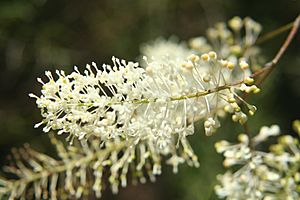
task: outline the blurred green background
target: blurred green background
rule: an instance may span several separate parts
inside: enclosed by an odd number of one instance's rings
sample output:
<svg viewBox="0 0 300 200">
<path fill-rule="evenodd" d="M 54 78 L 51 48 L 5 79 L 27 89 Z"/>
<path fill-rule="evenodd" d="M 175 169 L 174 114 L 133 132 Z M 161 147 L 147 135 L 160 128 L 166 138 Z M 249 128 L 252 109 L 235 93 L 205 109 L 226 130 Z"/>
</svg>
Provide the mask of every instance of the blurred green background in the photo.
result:
<svg viewBox="0 0 300 200">
<path fill-rule="evenodd" d="M 248 1 L 230 0 L 114 0 L 83 1 L 79 0 L 0 0 L 0 165 L 5 164 L 5 158 L 10 152 L 11 147 L 19 147 L 24 143 L 29 143 L 35 148 L 51 154 L 53 150 L 41 128 L 37 129 L 33 128 L 34 123 L 40 121 L 41 117 L 33 99 L 28 98 L 29 91 L 39 95 L 40 86 L 36 81 L 36 77 L 42 77 L 45 70 L 63 69 L 69 73 L 74 65 L 83 68 L 85 64 L 94 61 L 101 63 L 110 61 L 112 55 L 134 61 L 138 57 L 140 44 L 153 40 L 160 36 L 167 37 L 174 35 L 183 40 L 196 36 L 205 34 L 206 28 L 220 21 L 225 21 L 236 15 L 243 17 L 250 16 L 263 25 L 263 32 L 271 31 L 292 21 L 300 11 L 300 0 L 254 0 Z M 242 129 L 227 119 L 223 121 L 223 126 L 214 137 L 205 137 L 201 125 L 197 127 L 196 134 L 190 138 L 202 165 L 198 169 L 181 166 L 178 174 L 173 175 L 170 166 L 163 166 L 163 174 L 155 183 L 133 186 L 122 189 L 118 195 L 111 195 L 109 190 L 105 192 L 104 199 L 132 200 L 193 199 L 217 199 L 213 194 L 213 186 L 216 182 L 215 175 L 223 172 L 221 164 L 222 158 L 216 154 L 213 145 L 215 141 L 221 138 L 234 138 Z M 250 130 L 253 134 L 263 125 L 280 124 L 284 133 L 290 131 L 291 121 L 300 117 L 300 38 L 298 34 L 289 49 L 267 81 L 263 85 L 262 92 L 248 101 L 258 106 L 258 112 L 249 122 Z M 285 37 L 286 33 L 262 44 L 262 51 L 266 59 L 270 60 L 279 48 Z"/>
</svg>

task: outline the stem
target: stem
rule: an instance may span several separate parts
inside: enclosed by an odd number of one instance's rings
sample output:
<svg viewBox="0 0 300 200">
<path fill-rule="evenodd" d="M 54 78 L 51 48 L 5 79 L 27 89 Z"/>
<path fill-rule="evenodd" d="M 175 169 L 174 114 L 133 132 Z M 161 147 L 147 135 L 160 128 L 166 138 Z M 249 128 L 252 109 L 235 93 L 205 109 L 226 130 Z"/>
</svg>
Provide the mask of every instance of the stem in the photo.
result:
<svg viewBox="0 0 300 200">
<path fill-rule="evenodd" d="M 243 81 L 228 85 L 224 85 L 220 86 L 210 89 L 199 91 L 195 93 L 191 93 L 186 95 L 178 96 L 174 96 L 169 98 L 170 101 L 176 101 L 188 99 L 192 98 L 196 98 L 201 96 L 205 96 L 209 94 L 215 93 L 226 89 L 230 89 L 231 87 L 236 86 L 242 83 Z M 112 102 L 108 103 L 108 106 L 122 104 L 126 103 L 139 104 L 145 104 L 153 102 L 155 102 L 159 99 L 157 98 L 152 100 L 146 99 L 132 100 L 128 100 L 116 102 Z M 83 106 L 95 106 L 95 104 L 93 103 L 81 103 L 75 105 Z M 67 104 L 70 105 L 74 105 L 76 104 Z"/>
<path fill-rule="evenodd" d="M 270 62 L 266 63 L 264 68 L 256 73 L 260 74 L 262 75 L 258 81 L 257 79 L 256 85 L 258 85 L 259 86 L 268 76 L 272 71 L 283 55 L 286 51 L 291 42 L 295 36 L 299 28 L 300 24 L 300 15 L 298 15 L 298 16 L 293 23 L 292 29 L 291 30 L 289 34 L 285 40 L 283 44 L 279 50 L 276 55 Z"/>
<path fill-rule="evenodd" d="M 261 37 L 261 38 L 257 40 L 256 44 L 261 44 L 261 43 L 270 39 L 291 28 L 292 28 L 289 34 L 281 47 L 274 58 L 269 62 L 265 64 L 265 67 L 256 72 L 249 76 L 253 78 L 261 75 L 260 80 L 259 78 L 256 82 L 257 87 L 258 86 L 267 78 L 281 58 L 287 49 L 290 44 L 292 40 L 295 36 L 299 28 L 300 24 L 300 15 L 298 15 L 296 19 L 293 22 L 286 25 Z M 248 129 L 248 126 L 247 121 L 243 126 L 245 132 L 248 136 L 250 141 L 250 147 L 253 148 L 253 144 L 251 141 L 251 136 Z M 244 99 L 250 94 L 248 93 L 243 96 L 243 100 Z"/>
<path fill-rule="evenodd" d="M 290 23 L 278 28 L 278 29 L 275 30 L 267 33 L 258 38 L 256 42 L 255 41 L 255 45 L 258 45 L 264 43 L 264 42 L 269 40 L 277 36 L 286 31 L 291 29 L 293 27 L 294 23 L 294 21 Z"/>
<path fill-rule="evenodd" d="M 246 121 L 243 125 L 244 131 L 247 136 L 248 136 L 249 140 L 249 146 L 251 150 L 254 150 L 255 149 L 254 146 L 252 139 L 251 133 L 250 133 L 248 124 Z"/>
<path fill-rule="evenodd" d="M 6 193 L 10 193 L 10 192 L 24 184 L 27 185 L 43 178 L 44 177 L 48 177 L 54 174 L 59 174 L 64 172 L 68 170 L 72 170 L 75 168 L 84 164 L 88 166 L 88 165 L 94 161 L 96 161 L 98 157 L 102 157 L 107 154 L 108 154 L 113 150 L 118 150 L 122 149 L 125 145 L 124 141 L 123 143 L 119 143 L 118 145 L 113 145 L 108 148 L 101 150 L 93 152 L 88 155 L 84 154 L 80 159 L 69 160 L 71 161 L 67 162 L 60 161 L 58 165 L 54 166 L 50 169 L 44 169 L 41 171 L 37 173 L 32 174 L 30 177 L 22 177 L 18 180 L 12 181 L 11 187 L 7 188 Z M 54 137 L 51 137 L 51 140 L 54 144 L 58 142 Z"/>
</svg>

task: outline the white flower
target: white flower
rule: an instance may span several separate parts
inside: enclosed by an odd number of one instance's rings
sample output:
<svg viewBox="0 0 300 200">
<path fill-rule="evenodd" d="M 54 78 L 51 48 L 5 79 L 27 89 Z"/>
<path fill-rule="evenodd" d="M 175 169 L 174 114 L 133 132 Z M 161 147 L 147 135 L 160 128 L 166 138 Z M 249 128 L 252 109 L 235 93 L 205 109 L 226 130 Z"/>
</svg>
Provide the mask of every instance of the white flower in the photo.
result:
<svg viewBox="0 0 300 200">
<path fill-rule="evenodd" d="M 279 134 L 279 128 L 276 124 L 269 127 L 262 127 L 258 135 L 250 139 L 245 134 L 239 135 L 239 144 L 232 144 L 226 141 L 219 141 L 215 146 L 218 153 L 222 153 L 225 157 L 224 164 L 225 167 L 233 167 L 233 170 L 228 170 L 225 174 L 216 176 L 220 183 L 215 188 L 216 193 L 220 198 L 224 198 L 229 200 L 244 199 L 257 199 L 261 200 L 270 199 L 284 199 L 288 197 L 292 199 L 299 199 L 299 190 L 296 188 L 299 183 L 298 174 L 300 169 L 298 156 L 300 157 L 299 143 L 290 136 L 283 136 L 279 139 L 279 143 L 271 147 L 269 152 L 263 152 L 255 149 L 256 145 L 263 141 L 270 136 L 274 136 Z"/>
<path fill-rule="evenodd" d="M 182 51 L 182 55 L 174 58 L 164 57 L 149 59 L 144 57 L 147 67 L 141 69 L 138 63 L 124 61 L 113 57 L 113 66 L 103 64 L 100 69 L 95 63 L 87 66 L 82 75 L 76 66 L 71 74 L 67 75 L 62 71 L 55 71 L 58 77 L 56 81 L 50 72 L 46 72 L 49 81 L 45 83 L 39 79 L 42 84 L 42 95 L 38 97 L 32 94 L 29 95 L 35 98 L 44 120 L 35 127 L 45 124 L 43 131 L 58 130 L 58 134 L 66 133 L 70 134 L 69 139 L 72 143 L 74 137 L 81 139 L 94 135 L 104 141 L 120 137 L 133 139 L 138 142 L 140 140 L 151 140 L 156 141 L 157 147 L 162 151 L 167 151 L 174 137 L 183 138 L 193 133 L 193 124 L 196 120 L 204 119 L 205 134 L 210 135 L 220 127 L 218 116 L 222 116 L 224 112 L 224 107 L 229 106 L 233 108 L 233 120 L 242 124 L 248 119 L 236 102 L 236 98 L 241 99 L 235 91 L 241 90 L 240 83 L 244 81 L 245 77 L 236 76 L 230 67 L 224 67 L 224 62 L 231 63 L 225 60 L 218 60 L 215 52 L 211 51 L 199 57 L 193 54 L 183 58 L 183 54 L 188 54 Z M 242 75 L 243 69 L 239 69 Z"/>
<path fill-rule="evenodd" d="M 268 137 L 272 136 L 276 136 L 279 135 L 280 131 L 280 129 L 278 125 L 272 125 L 271 127 L 263 126 L 260 130 L 258 135 L 257 135 L 253 138 L 253 142 L 258 143 L 265 141 Z"/>
<path fill-rule="evenodd" d="M 48 83 L 38 79 L 42 86 L 41 97 L 31 94 L 29 96 L 34 97 L 44 119 L 34 127 L 44 125 L 43 131 L 48 133 L 51 129 L 57 131 L 57 134 L 68 134 L 68 140 L 72 143 L 75 137 L 81 140 L 98 139 L 105 148 L 112 143 L 126 142 L 126 146 L 122 150 L 122 158 L 118 158 L 118 153 L 102 163 L 103 166 L 112 165 L 109 181 L 112 186 L 113 192 L 117 192 L 119 183 L 125 187 L 127 183 L 126 176 L 128 165 L 126 161 L 131 162 L 137 150 L 140 157 L 136 167 L 139 174 L 143 174 L 142 169 L 147 166 L 150 179 L 154 180 L 153 176 L 161 174 L 161 161 L 164 157 L 168 157 L 167 164 L 173 165 L 173 172 L 177 173 L 179 164 L 186 163 L 191 166 L 199 167 L 198 160 L 186 138 L 194 133 L 194 122 L 200 119 L 204 119 L 204 128 L 207 135 L 212 135 L 221 125 L 217 117 L 224 116 L 224 107 L 231 107 L 230 111 L 240 123 L 244 123 L 247 117 L 236 102 L 241 99 L 237 93 L 241 90 L 240 86 L 245 80 L 244 69 L 234 67 L 238 64 L 225 60 L 219 60 L 215 52 L 211 51 L 200 56 L 193 54 L 183 57 L 183 54 L 174 58 L 163 56 L 158 59 L 143 57 L 147 65 L 144 69 L 137 63 L 125 61 L 112 57 L 113 65 L 104 64 L 100 68 L 94 63 L 88 65 L 82 74 L 76 66 L 71 74 L 67 75 L 62 71 L 56 71 L 57 78 L 54 78 L 50 72 L 46 72 Z M 227 159 L 228 166 L 236 163 L 233 158 L 244 156 L 233 152 L 232 157 Z M 248 148 L 241 148 L 242 152 L 249 154 Z M 144 176 L 140 176 L 140 181 L 145 182 Z M 252 106 L 244 101 L 248 108 Z M 154 161 L 150 164 L 149 159 Z M 151 171 L 148 166 L 152 166 Z M 122 174 L 119 173 L 122 168 Z"/>
<path fill-rule="evenodd" d="M 171 38 L 167 40 L 165 39 L 159 38 L 149 43 L 143 44 L 140 49 L 141 55 L 152 59 L 159 63 L 160 63 L 161 60 L 163 64 L 166 58 L 172 60 L 179 62 L 181 62 L 185 60 L 189 55 L 193 53 L 193 51 L 187 48 L 185 44 L 183 43 L 179 43 L 175 38 Z M 142 66 L 147 67 L 142 61 Z"/>
<path fill-rule="evenodd" d="M 211 51 L 200 56 L 193 54 L 186 56 L 183 50 L 179 55 L 163 56 L 158 59 L 144 57 L 147 67 L 141 68 L 138 63 L 124 61 L 113 57 L 113 66 L 103 64 L 100 68 L 94 63 L 87 65 L 82 75 L 76 66 L 71 74 L 67 75 L 62 71 L 56 71 L 57 76 L 56 80 L 49 71 L 45 73 L 49 80 L 45 84 L 39 77 L 38 82 L 43 84 L 40 98 L 30 93 L 30 97 L 34 97 L 44 119 L 34 127 L 45 125 L 43 131 L 57 130 L 57 134 L 68 134 L 68 140 L 72 143 L 75 137 L 83 141 L 90 139 L 98 140 L 105 149 L 114 144 L 127 143 L 119 152 L 112 152 L 110 157 L 100 162 L 102 166 L 111 166 L 109 180 L 113 192 L 116 193 L 120 183 L 124 188 L 127 184 L 126 174 L 130 165 L 134 165 L 140 181 L 145 183 L 143 172 L 145 168 L 151 180 L 155 180 L 155 175 L 161 174 L 161 161 L 167 156 L 167 164 L 173 165 L 173 172 L 177 173 L 179 164 L 186 163 L 191 166 L 199 167 L 198 159 L 188 142 L 186 137 L 194 133 L 194 122 L 203 118 L 206 135 L 211 135 L 221 126 L 218 117 L 224 115 L 223 109 L 233 114 L 234 121 L 244 123 L 247 118 L 236 101 L 241 99 L 237 93 L 241 88 L 241 84 L 246 79 L 244 69 L 235 68 L 236 64 L 230 61 L 217 59 L 217 54 Z M 238 152 L 225 151 L 228 156 L 225 163 L 229 166 L 236 164 L 236 158 L 243 160 L 248 159 L 249 149 L 243 144 Z M 100 196 L 102 172 L 95 174 L 96 180 L 93 188 Z M 251 111 L 254 107 L 243 101 Z"/>
</svg>

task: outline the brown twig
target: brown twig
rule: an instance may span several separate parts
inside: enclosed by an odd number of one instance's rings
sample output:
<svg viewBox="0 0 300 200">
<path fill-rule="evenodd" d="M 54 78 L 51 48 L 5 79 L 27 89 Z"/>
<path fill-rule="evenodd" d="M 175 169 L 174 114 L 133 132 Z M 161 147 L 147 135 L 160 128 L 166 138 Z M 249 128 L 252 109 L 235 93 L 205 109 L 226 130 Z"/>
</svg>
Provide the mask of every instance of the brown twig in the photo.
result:
<svg viewBox="0 0 300 200">
<path fill-rule="evenodd" d="M 258 40 L 255 44 L 261 43 L 291 28 L 292 25 L 292 28 L 289 34 L 280 49 L 277 53 L 275 57 L 269 62 L 265 64 L 265 67 L 258 71 L 252 74 L 250 77 L 254 78 L 260 76 L 262 77 L 256 81 L 256 85 L 259 86 L 268 76 L 270 74 L 285 52 L 290 44 L 292 40 L 295 36 L 299 28 L 300 24 L 300 15 L 298 15 L 298 17 L 293 21 L 295 22 L 286 25 L 279 29 L 274 32 L 271 32 L 262 37 L 262 39 Z M 248 124 L 246 122 L 243 126 L 245 132 L 248 136 L 250 141 L 250 146 L 253 147 L 253 145 L 251 141 L 251 136 L 248 128 Z M 243 100 L 247 97 L 249 93 L 248 93 L 243 96 Z"/>
<path fill-rule="evenodd" d="M 293 26 L 294 25 L 294 21 L 290 23 L 278 28 L 278 29 L 275 30 L 267 33 L 259 37 L 255 43 L 255 45 L 258 45 L 264 43 L 264 42 L 269 40 L 286 31 L 290 30 Z"/>
<path fill-rule="evenodd" d="M 255 77 L 259 75 L 261 75 L 261 77 L 256 81 L 256 85 L 259 86 L 268 76 L 270 74 L 285 52 L 298 31 L 300 24 L 300 15 L 298 15 L 298 16 L 293 23 L 293 26 L 290 32 L 280 49 L 277 53 L 275 57 L 269 62 L 265 64 L 265 67 L 255 73 L 251 75 L 251 77 Z"/>
<path fill-rule="evenodd" d="M 246 121 L 243 125 L 244 130 L 245 134 L 249 136 L 249 138 L 251 138 L 251 134 L 250 136 L 248 125 Z"/>
<path fill-rule="evenodd" d="M 247 121 L 243 124 L 243 128 L 245 133 L 248 137 L 249 140 L 249 144 L 250 150 L 254 150 L 255 149 L 254 144 L 252 138 L 252 136 L 249 130 L 249 127 Z"/>
</svg>

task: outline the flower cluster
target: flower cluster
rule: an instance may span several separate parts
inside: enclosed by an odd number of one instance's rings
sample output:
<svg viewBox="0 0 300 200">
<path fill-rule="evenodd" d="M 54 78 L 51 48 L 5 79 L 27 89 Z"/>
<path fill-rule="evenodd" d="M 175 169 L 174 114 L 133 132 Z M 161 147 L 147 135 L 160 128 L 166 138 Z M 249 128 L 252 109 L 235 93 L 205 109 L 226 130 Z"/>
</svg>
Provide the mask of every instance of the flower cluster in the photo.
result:
<svg viewBox="0 0 300 200">
<path fill-rule="evenodd" d="M 5 168 L 8 173 L 14 175 L 14 179 L 8 180 L 0 177 L 0 198 L 8 197 L 10 199 L 17 199 L 21 198 L 32 199 L 69 199 L 73 197 L 77 199 L 84 197 L 85 200 L 91 191 L 95 193 L 96 197 L 100 198 L 103 187 L 103 179 L 107 178 L 113 193 L 117 193 L 120 186 L 126 188 L 129 172 L 132 181 L 144 183 L 148 177 L 151 181 L 155 181 L 157 175 L 161 174 L 161 164 L 162 160 L 159 152 L 152 141 L 148 141 L 142 142 L 132 148 L 126 148 L 128 141 L 120 140 L 109 141 L 104 144 L 99 140 L 95 139 L 87 141 L 82 140 L 80 145 L 76 142 L 72 145 L 65 148 L 63 143 L 59 141 L 52 135 L 50 135 L 52 143 L 56 147 L 59 159 L 54 158 L 34 150 L 27 145 L 18 150 L 14 148 L 13 153 L 14 160 Z M 176 173 L 178 169 L 178 165 L 185 162 L 191 166 L 199 166 L 197 160 L 191 148 L 185 139 L 181 139 L 182 147 L 177 149 L 174 145 L 165 163 L 173 166 L 173 172 Z M 91 171 L 93 175 L 87 173 Z"/>
<path fill-rule="evenodd" d="M 260 49 L 254 45 L 262 29 L 260 24 L 256 22 L 252 19 L 248 17 L 242 19 L 237 16 L 229 20 L 228 23 L 221 22 L 216 24 L 214 27 L 207 29 L 206 37 L 201 36 L 190 39 L 189 44 L 192 49 L 198 52 L 203 53 L 214 49 L 218 54 L 222 58 L 230 60 L 232 62 L 237 62 L 241 58 L 245 59 L 252 65 L 252 70 L 256 70 L 260 68 L 262 59 L 260 55 Z"/>
<path fill-rule="evenodd" d="M 173 172 L 177 173 L 179 164 L 186 163 L 191 166 L 199 167 L 198 159 L 187 140 L 187 136 L 194 134 L 194 123 L 199 120 L 203 120 L 205 135 L 212 135 L 221 125 L 220 118 L 229 114 L 234 122 L 244 124 L 250 116 L 255 113 L 256 107 L 246 102 L 239 94 L 244 93 L 256 93 L 260 91 L 255 84 L 251 74 L 254 68 L 249 65 L 256 64 L 257 49 L 254 45 L 261 26 L 249 18 L 241 19 L 236 17 L 229 21 L 230 30 L 223 24 L 219 24 L 214 28 L 208 30 L 207 37 L 210 44 L 203 38 L 195 38 L 190 40 L 191 50 L 183 44 L 178 44 L 171 40 L 165 41 L 160 39 L 151 44 L 142 46 L 142 56 L 141 64 L 134 62 L 129 62 L 112 57 L 112 65 L 106 64 L 99 66 L 94 62 L 87 66 L 82 73 L 76 66 L 71 74 L 67 74 L 61 70 L 57 70 L 55 74 L 46 71 L 47 82 L 38 77 L 38 82 L 42 84 L 41 95 L 28 94 L 34 98 L 43 118 L 41 122 L 36 124 L 35 129 L 42 125 L 44 132 L 56 131 L 58 135 L 64 134 L 68 135 L 67 139 L 71 145 L 66 148 L 52 136 L 52 140 L 58 151 L 60 160 L 51 158 L 27 148 L 21 153 L 28 156 L 24 159 L 18 154 L 14 152 L 17 165 L 7 167 L 8 171 L 16 175 L 16 180 L 0 179 L 0 196 L 8 194 L 11 199 L 25 197 L 35 192 L 35 199 L 46 198 L 50 195 L 53 200 L 59 195 L 61 185 L 72 197 L 79 198 L 88 194 L 91 187 L 97 197 L 101 196 L 103 174 L 105 169 L 109 171 L 108 181 L 113 192 L 117 192 L 120 185 L 125 188 L 129 171 L 134 180 L 138 178 L 140 182 L 145 182 L 147 176 L 152 182 L 161 172 L 161 164 L 163 160 L 173 167 Z M 252 152 L 246 148 L 248 143 L 244 138 L 239 150 L 252 158 Z M 263 140 L 265 135 L 257 136 L 257 141 Z M 227 159 L 226 163 L 232 163 L 237 159 Z M 222 148 L 227 152 L 227 143 Z M 94 172 L 91 178 L 87 171 Z"/>
<path fill-rule="evenodd" d="M 218 60 L 216 52 L 209 52 L 199 56 L 192 54 L 183 61 L 165 59 L 158 62 L 145 58 L 147 65 L 146 69 L 138 67 L 138 63 L 126 62 L 113 57 L 113 66 L 103 64 L 101 71 L 94 62 L 88 66 L 82 75 L 77 69 L 68 76 L 62 71 L 56 71 L 58 77 L 56 81 L 50 72 L 46 72 L 49 81 L 45 83 L 40 79 L 37 80 L 42 83 L 42 95 L 38 97 L 32 94 L 29 95 L 35 98 L 44 120 L 35 127 L 45 124 L 43 131 L 58 130 L 57 134 L 68 133 L 72 142 L 74 137 L 81 139 L 94 135 L 104 141 L 116 138 L 134 139 L 136 144 L 141 140 L 155 140 L 159 149 L 166 151 L 174 136 L 182 138 L 193 133 L 193 124 L 195 120 L 200 118 L 205 120 L 205 130 L 207 135 L 211 135 L 220 125 L 217 116 L 226 111 L 232 114 L 233 121 L 238 121 L 242 124 L 247 120 L 247 116 L 236 102 L 242 100 L 238 95 L 238 91 L 252 92 L 256 93 L 260 90 L 253 84 L 253 80 L 246 71 L 250 67 L 245 61 L 241 61 L 238 67 L 226 60 Z M 245 102 L 251 115 L 257 108 Z"/>
<path fill-rule="evenodd" d="M 268 200 L 287 199 L 292 200 L 300 198 L 300 147 L 298 139 L 294 138 L 289 135 L 280 136 L 277 143 L 270 146 L 270 151 L 268 152 L 257 150 L 260 143 L 265 141 L 271 136 L 277 136 L 281 132 L 277 124 L 270 127 L 262 127 L 260 131 L 255 137 L 251 138 L 244 134 L 238 136 L 239 143 L 235 144 L 230 143 L 224 140 L 216 143 L 216 151 L 224 155 L 225 159 L 223 164 L 227 168 L 232 168 L 225 173 L 226 174 L 216 176 L 221 183 L 215 187 L 216 192 L 219 197 L 231 200 L 239 199 Z"/>
<path fill-rule="evenodd" d="M 198 53 L 194 50 L 189 48 L 188 47 L 184 42 L 179 42 L 177 38 L 172 37 L 167 40 L 162 38 L 158 38 L 155 40 L 151 42 L 147 43 L 141 45 L 140 49 L 140 53 L 141 55 L 156 61 L 163 64 L 164 63 L 166 59 L 175 60 L 178 62 L 182 62 L 190 55 L 194 53 Z M 142 67 L 147 67 L 147 63 L 143 62 L 144 61 L 142 58 L 140 59 Z M 206 50 L 208 51 L 204 51 L 201 53 L 204 53 L 213 50 L 211 49 Z"/>
<path fill-rule="evenodd" d="M 36 102 L 44 119 L 34 127 L 44 126 L 43 131 L 56 130 L 58 135 L 66 133 L 71 144 L 75 138 L 83 141 L 98 140 L 106 148 L 112 143 L 116 145 L 120 143 L 126 144 L 119 150 L 124 155 L 120 157 L 118 152 L 107 161 L 114 167 L 110 168 L 111 175 L 109 179 L 113 191 L 116 192 L 120 183 L 124 186 L 129 164 L 140 162 L 134 168 L 141 177 L 142 183 L 145 179 L 143 167 L 147 166 L 147 173 L 150 179 L 161 173 L 161 161 L 163 157 L 167 158 L 167 164 L 173 165 L 173 172 L 177 173 L 179 164 L 186 163 L 192 166 L 199 166 L 198 160 L 188 142 L 186 137 L 194 133 L 194 123 L 201 118 L 204 122 L 204 128 L 207 135 L 213 134 L 220 126 L 219 117 L 223 117 L 227 113 L 232 114 L 232 119 L 242 124 L 248 119 L 247 114 L 240 108 L 240 103 L 244 104 L 250 116 L 256 111 L 256 107 L 247 103 L 239 96 L 238 92 L 259 92 L 258 88 L 253 84 L 254 80 L 250 76 L 250 68 L 245 58 L 241 57 L 233 62 L 225 59 L 219 59 L 217 54 L 213 51 L 197 55 L 183 45 L 178 45 L 170 41 L 159 40 L 151 46 L 143 46 L 143 63 L 141 68 L 137 62 L 128 62 L 112 57 L 113 65 L 103 64 L 100 68 L 94 63 L 88 65 L 82 74 L 76 66 L 73 73 L 66 75 L 64 71 L 56 71 L 56 79 L 49 70 L 45 73 L 49 81 L 44 82 L 40 77 L 37 81 L 42 84 L 42 93 L 40 97 L 30 93 L 30 97 L 36 98 Z"/>
</svg>

